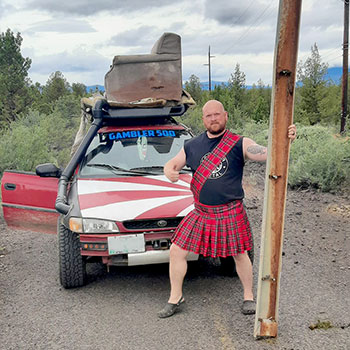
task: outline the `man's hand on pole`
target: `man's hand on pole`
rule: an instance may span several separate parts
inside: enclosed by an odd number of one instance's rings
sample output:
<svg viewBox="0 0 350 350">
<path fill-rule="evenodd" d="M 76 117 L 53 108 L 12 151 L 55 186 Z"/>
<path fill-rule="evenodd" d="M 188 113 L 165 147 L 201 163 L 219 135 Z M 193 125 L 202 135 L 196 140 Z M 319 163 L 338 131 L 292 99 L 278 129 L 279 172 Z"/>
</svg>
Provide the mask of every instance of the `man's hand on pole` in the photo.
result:
<svg viewBox="0 0 350 350">
<path fill-rule="evenodd" d="M 296 136 L 296 126 L 293 124 L 289 126 L 288 129 L 288 138 L 291 139 L 292 143 L 295 140 Z"/>
</svg>

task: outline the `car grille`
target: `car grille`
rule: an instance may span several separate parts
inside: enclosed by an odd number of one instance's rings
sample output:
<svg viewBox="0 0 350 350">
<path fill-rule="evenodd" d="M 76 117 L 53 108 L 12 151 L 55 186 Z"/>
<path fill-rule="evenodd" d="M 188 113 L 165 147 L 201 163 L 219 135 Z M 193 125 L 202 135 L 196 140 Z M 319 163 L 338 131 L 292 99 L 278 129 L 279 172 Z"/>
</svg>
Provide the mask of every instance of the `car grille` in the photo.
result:
<svg viewBox="0 0 350 350">
<path fill-rule="evenodd" d="M 125 228 L 131 230 L 152 229 L 163 229 L 176 228 L 180 222 L 183 218 L 184 217 L 179 217 L 175 218 L 156 219 L 152 220 L 136 220 L 124 221 L 123 224 Z"/>
</svg>

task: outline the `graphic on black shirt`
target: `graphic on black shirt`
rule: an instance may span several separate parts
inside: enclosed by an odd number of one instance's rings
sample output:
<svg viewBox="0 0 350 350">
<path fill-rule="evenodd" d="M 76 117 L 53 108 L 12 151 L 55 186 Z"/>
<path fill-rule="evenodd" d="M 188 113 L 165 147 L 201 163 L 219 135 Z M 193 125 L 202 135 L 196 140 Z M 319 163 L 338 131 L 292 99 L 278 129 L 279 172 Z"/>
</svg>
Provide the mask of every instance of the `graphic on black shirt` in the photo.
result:
<svg viewBox="0 0 350 350">
<path fill-rule="evenodd" d="M 243 142 L 243 136 L 227 155 L 204 184 L 200 193 L 199 199 L 200 203 L 207 205 L 218 205 L 228 203 L 244 197 L 244 192 L 242 186 L 242 180 L 244 161 L 242 146 Z M 206 131 L 191 140 L 185 141 L 184 147 L 186 155 L 186 165 L 192 169 L 193 173 L 197 170 L 204 157 L 214 150 L 222 138 L 222 136 L 215 138 L 208 138 Z"/>
<path fill-rule="evenodd" d="M 212 173 L 209 178 L 210 179 L 217 179 L 223 176 L 226 172 L 228 168 L 229 164 L 227 158 L 225 157 L 216 168 Z M 209 156 L 210 152 L 209 152 L 203 156 L 200 161 L 201 164 L 208 156 Z"/>
</svg>

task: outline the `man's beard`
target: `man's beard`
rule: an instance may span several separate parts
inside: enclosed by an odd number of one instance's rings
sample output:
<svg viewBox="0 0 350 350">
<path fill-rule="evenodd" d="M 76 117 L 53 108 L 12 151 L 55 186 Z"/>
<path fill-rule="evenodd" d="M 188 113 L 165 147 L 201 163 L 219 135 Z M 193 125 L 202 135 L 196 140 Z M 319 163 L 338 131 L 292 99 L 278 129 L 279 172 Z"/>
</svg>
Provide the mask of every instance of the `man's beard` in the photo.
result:
<svg viewBox="0 0 350 350">
<path fill-rule="evenodd" d="M 213 135 L 217 135 L 221 133 L 225 130 L 225 125 L 221 126 L 219 127 L 221 128 L 215 129 L 214 129 L 210 126 L 206 129 Z"/>
</svg>

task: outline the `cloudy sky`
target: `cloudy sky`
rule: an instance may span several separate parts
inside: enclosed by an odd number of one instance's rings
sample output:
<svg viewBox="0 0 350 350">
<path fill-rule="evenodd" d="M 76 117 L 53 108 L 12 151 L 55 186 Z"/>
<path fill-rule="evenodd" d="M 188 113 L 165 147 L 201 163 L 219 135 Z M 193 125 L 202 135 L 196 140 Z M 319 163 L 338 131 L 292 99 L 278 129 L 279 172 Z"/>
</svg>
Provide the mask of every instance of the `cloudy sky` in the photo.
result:
<svg viewBox="0 0 350 350">
<path fill-rule="evenodd" d="M 29 73 L 32 81 L 45 84 L 52 72 L 61 71 L 69 83 L 80 82 L 86 85 L 103 84 L 105 75 L 115 55 L 148 54 L 156 40 L 165 32 L 174 32 L 182 37 L 183 73 L 183 81 L 187 80 L 192 73 L 204 81 L 208 81 L 208 48 L 211 47 L 212 80 L 227 81 L 238 62 L 246 77 L 247 85 L 255 83 L 260 79 L 266 84 L 271 84 L 273 60 L 279 0 L 98 0 L 0 0 L 0 32 L 4 32 L 9 28 L 15 33 L 20 32 L 23 39 L 22 47 L 22 56 L 32 58 L 32 65 Z M 303 0 L 299 47 L 299 60 L 305 61 L 310 55 L 312 45 L 316 43 L 322 58 L 330 67 L 342 65 L 343 20 L 344 6 L 343 0 Z"/>
</svg>

